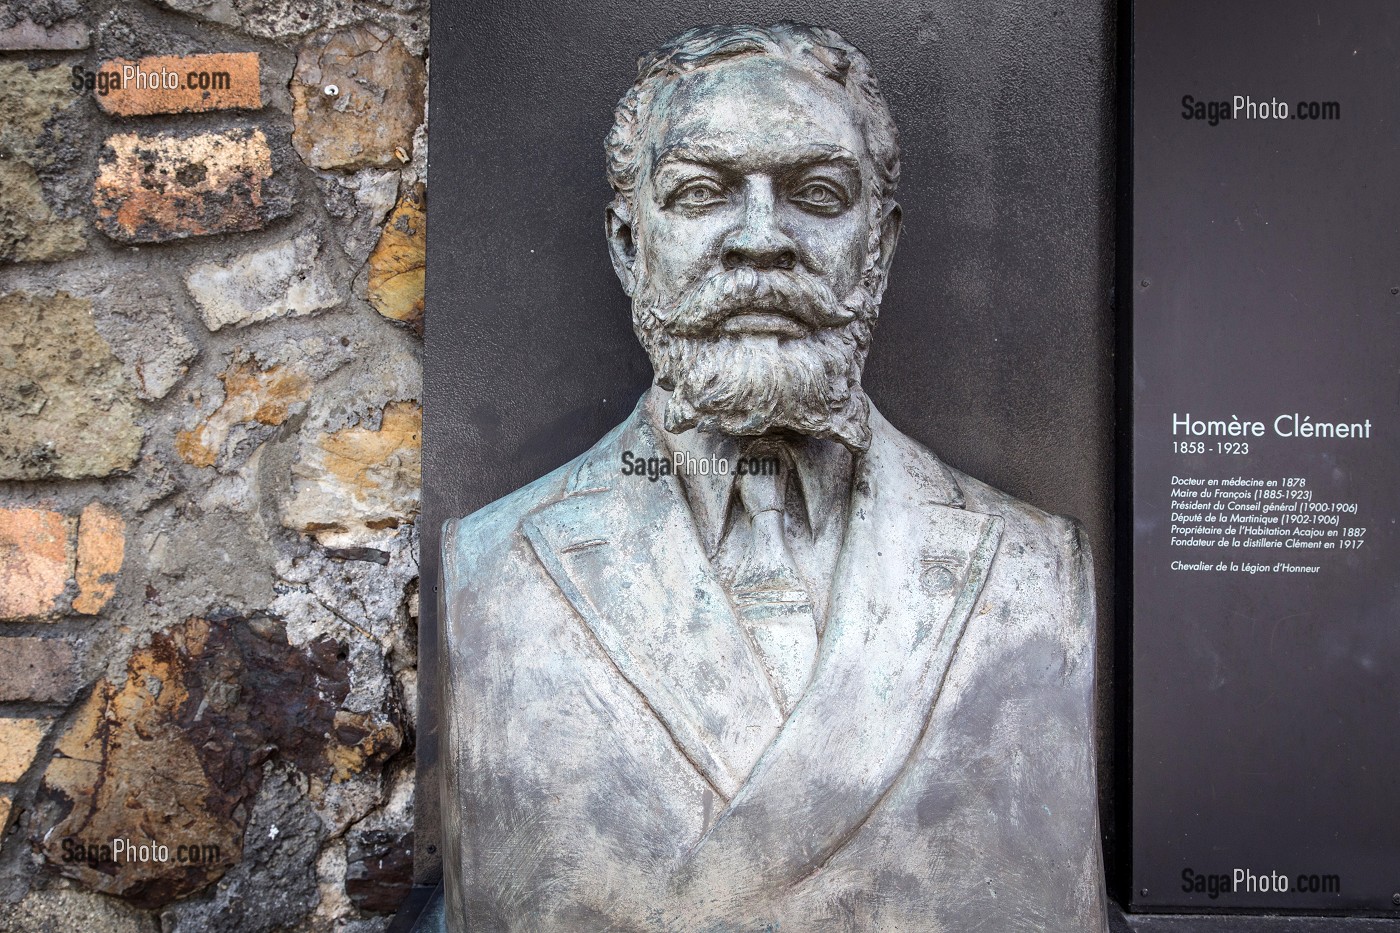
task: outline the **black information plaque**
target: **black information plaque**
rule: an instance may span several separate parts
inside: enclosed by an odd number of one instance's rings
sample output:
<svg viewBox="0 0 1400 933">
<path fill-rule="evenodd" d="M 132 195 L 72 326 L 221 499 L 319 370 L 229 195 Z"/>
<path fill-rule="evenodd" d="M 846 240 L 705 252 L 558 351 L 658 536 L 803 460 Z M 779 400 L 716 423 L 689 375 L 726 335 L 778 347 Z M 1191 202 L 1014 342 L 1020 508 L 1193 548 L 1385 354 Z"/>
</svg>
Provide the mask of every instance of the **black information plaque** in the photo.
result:
<svg viewBox="0 0 1400 933">
<path fill-rule="evenodd" d="M 1135 3 L 1133 117 L 1133 767 L 1131 905 L 1138 910 L 1248 910 L 1392 913 L 1400 906 L 1400 300 L 1400 3 L 1297 0 L 1269 3 L 1158 0 Z"/>
</svg>

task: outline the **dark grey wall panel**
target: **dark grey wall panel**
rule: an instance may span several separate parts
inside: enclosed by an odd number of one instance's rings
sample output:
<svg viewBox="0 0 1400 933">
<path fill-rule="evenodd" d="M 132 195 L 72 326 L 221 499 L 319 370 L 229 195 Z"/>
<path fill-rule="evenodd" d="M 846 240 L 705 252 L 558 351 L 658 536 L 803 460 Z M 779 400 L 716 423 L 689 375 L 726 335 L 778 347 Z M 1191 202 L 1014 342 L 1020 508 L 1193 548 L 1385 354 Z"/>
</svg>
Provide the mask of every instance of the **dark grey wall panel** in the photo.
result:
<svg viewBox="0 0 1400 933">
<path fill-rule="evenodd" d="M 1141 908 L 1394 910 L 1400 886 L 1400 578 L 1400 378 L 1400 6 L 1386 2 L 1144 0 L 1135 7 L 1133 319 L 1134 341 L 1133 904 Z M 1232 103 L 1235 95 L 1290 104 L 1288 119 L 1187 120 L 1182 97 Z M 1291 432 L 1294 412 L 1320 422 L 1371 423 L 1367 438 L 1281 437 L 1274 422 Z M 1173 433 L 1173 419 L 1260 421 L 1264 431 L 1242 437 Z M 1235 890 L 1234 870 L 1287 878 L 1288 892 Z M 1229 879 L 1190 891 L 1184 871 Z M 1300 119 L 1329 113 L 1299 102 L 1337 102 L 1336 119 Z"/>
<path fill-rule="evenodd" d="M 707 22 L 800 19 L 833 27 L 871 56 L 903 135 L 902 203 L 906 222 L 865 381 L 874 400 L 891 421 L 954 465 L 1041 507 L 1084 520 L 1095 548 L 1101 606 L 1110 605 L 1112 464 L 1113 5 L 1079 0 L 1052 5 L 943 2 L 682 2 L 508 3 L 437 4 L 433 18 L 430 215 L 425 412 L 423 579 L 431 594 L 440 521 L 474 510 L 574 457 L 625 416 L 649 381 L 649 365 L 631 332 L 628 304 L 610 268 L 603 240 L 603 209 L 610 199 L 601 152 L 614 104 L 633 79 L 637 55 L 684 28 Z M 422 879 L 436 871 L 435 616 L 423 600 L 417 866 Z M 1101 620 L 1101 663 L 1110 658 L 1106 611 Z M 1100 667 L 1105 697 L 1111 671 Z"/>
</svg>

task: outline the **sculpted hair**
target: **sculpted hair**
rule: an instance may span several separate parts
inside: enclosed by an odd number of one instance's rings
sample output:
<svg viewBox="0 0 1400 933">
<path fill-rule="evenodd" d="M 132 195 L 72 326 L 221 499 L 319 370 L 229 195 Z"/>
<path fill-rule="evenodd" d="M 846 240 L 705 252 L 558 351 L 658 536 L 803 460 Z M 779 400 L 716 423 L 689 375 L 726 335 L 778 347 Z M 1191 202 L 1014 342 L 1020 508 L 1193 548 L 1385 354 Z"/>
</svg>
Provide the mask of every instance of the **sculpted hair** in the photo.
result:
<svg viewBox="0 0 1400 933">
<path fill-rule="evenodd" d="M 897 130 L 866 55 L 831 30 L 793 22 L 782 22 L 766 28 L 748 25 L 715 25 L 692 28 L 639 59 L 637 80 L 617 104 L 614 124 L 605 142 L 609 182 L 619 198 L 631 202 L 641 162 L 641 147 L 650 121 L 653 101 L 665 84 L 683 74 L 728 59 L 749 55 L 775 56 L 844 86 L 860 104 L 865 140 L 876 170 L 876 192 L 883 210 L 891 206 L 899 174 L 899 150 Z"/>
</svg>

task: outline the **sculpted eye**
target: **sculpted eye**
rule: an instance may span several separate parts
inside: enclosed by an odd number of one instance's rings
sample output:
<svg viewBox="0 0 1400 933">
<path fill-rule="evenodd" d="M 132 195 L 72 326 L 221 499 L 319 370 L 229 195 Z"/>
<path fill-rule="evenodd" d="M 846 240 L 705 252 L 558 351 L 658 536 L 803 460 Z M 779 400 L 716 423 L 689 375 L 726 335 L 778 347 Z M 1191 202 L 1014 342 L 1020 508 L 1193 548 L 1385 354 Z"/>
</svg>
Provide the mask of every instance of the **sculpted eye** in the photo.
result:
<svg viewBox="0 0 1400 933">
<path fill-rule="evenodd" d="M 802 186 L 791 195 L 792 200 L 804 207 L 823 212 L 836 210 L 844 206 L 845 200 L 841 193 L 831 185 L 823 182 L 813 182 Z"/>
<path fill-rule="evenodd" d="M 691 207 L 709 207 L 724 200 L 723 191 L 716 184 L 706 181 L 690 183 L 679 190 L 673 198 L 671 203 Z"/>
</svg>

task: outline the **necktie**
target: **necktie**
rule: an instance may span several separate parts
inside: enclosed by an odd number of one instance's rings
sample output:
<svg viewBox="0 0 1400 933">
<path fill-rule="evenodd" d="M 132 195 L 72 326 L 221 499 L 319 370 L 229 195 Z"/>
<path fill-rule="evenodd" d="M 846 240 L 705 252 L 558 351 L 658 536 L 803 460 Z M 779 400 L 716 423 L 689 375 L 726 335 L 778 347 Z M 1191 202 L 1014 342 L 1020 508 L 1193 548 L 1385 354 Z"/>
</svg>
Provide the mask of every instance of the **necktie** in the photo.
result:
<svg viewBox="0 0 1400 933">
<path fill-rule="evenodd" d="M 788 547 L 784 525 L 790 453 L 778 443 L 762 442 L 749 446 L 744 456 L 745 465 L 776 464 L 776 469 L 747 469 L 736 478 L 736 490 L 748 523 L 748 531 L 730 587 L 741 618 L 771 679 L 785 717 L 790 713 L 808 684 L 818 651 L 818 637 L 810 597 L 798 573 Z"/>
</svg>

